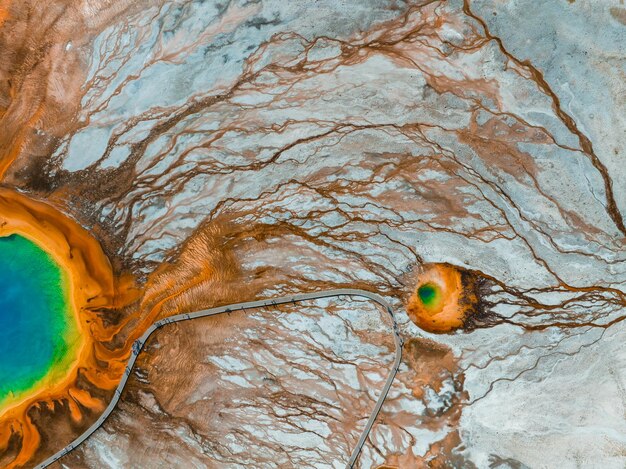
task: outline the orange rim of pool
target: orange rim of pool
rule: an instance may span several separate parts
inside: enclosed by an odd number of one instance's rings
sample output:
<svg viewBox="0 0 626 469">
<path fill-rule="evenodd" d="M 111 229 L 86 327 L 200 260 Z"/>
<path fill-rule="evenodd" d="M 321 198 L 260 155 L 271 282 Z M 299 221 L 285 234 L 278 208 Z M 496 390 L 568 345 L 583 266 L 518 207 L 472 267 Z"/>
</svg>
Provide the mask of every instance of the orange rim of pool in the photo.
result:
<svg viewBox="0 0 626 469">
<path fill-rule="evenodd" d="M 415 289 L 407 304 L 407 312 L 411 320 L 418 326 L 427 332 L 441 333 L 450 332 L 462 327 L 466 318 L 470 314 L 475 303 L 475 296 L 463 283 L 461 271 L 453 266 L 446 264 L 428 264 L 421 267 L 418 273 Z"/>
</svg>

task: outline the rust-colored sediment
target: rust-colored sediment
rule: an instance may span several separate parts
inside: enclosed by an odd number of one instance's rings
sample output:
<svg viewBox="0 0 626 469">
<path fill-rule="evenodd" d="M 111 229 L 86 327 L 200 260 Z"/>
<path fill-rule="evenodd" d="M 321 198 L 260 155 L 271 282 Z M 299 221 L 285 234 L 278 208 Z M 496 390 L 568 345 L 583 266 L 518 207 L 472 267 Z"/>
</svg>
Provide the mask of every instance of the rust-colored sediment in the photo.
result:
<svg viewBox="0 0 626 469">
<path fill-rule="evenodd" d="M 461 443 L 458 427 L 462 414 L 463 404 L 467 399 L 468 395 L 464 388 L 465 378 L 463 370 L 459 366 L 459 362 L 450 348 L 435 341 L 422 338 L 409 338 L 405 344 L 403 350 L 404 371 L 399 372 L 397 379 L 410 389 L 413 398 L 422 403 L 426 410 L 418 420 L 404 424 L 426 429 L 438 435 L 437 439 L 433 440 L 424 454 L 416 454 L 413 447 L 408 447 L 402 452 L 385 452 L 383 447 L 375 448 L 384 458 L 384 464 L 375 468 L 379 469 L 430 468 L 473 467 L 457 450 Z M 387 417 L 384 412 L 376 426 L 386 427 L 384 431 L 389 433 L 402 432 L 402 426 L 395 417 L 385 421 Z M 428 395 L 433 391 L 439 395 L 446 387 L 453 390 L 448 396 L 443 407 L 433 406 Z M 381 430 L 377 430 L 375 425 L 374 433 Z M 375 437 L 372 441 L 378 441 Z"/>
<path fill-rule="evenodd" d="M 39 162 L 47 162 L 62 137 L 86 124 L 76 117 L 85 91 L 85 83 L 88 65 L 84 49 L 96 35 L 111 23 L 112 18 L 128 10 L 141 7 L 138 2 L 127 0 L 111 0 L 92 2 L 81 2 L 62 0 L 50 0 L 43 2 L 36 0 L 0 0 L 0 178 L 4 182 L 16 183 L 15 173 L 28 168 L 37 171 Z"/>
<path fill-rule="evenodd" d="M 81 407 L 97 411 L 103 409 L 103 402 L 94 397 L 77 383 L 79 372 L 95 386 L 109 389 L 112 382 L 117 382 L 120 376 L 115 368 L 105 368 L 96 361 L 93 332 L 105 327 L 99 315 L 100 311 L 115 307 L 126 296 L 119 293 L 125 290 L 124 282 L 115 280 L 109 261 L 102 251 L 98 242 L 81 226 L 51 206 L 31 199 L 15 191 L 0 187 L 0 236 L 19 234 L 35 242 L 51 255 L 68 275 L 71 299 L 82 340 L 75 362 L 63 379 L 44 389 L 36 389 L 27 397 L 0 409 L 0 452 L 4 451 L 16 435 L 21 441 L 16 458 L 5 467 L 17 467 L 30 460 L 40 445 L 40 435 L 28 413 L 35 406 L 47 404 L 48 408 L 53 408 L 56 401 L 66 402 L 70 409 L 72 418 L 77 422 L 82 419 Z"/>
<path fill-rule="evenodd" d="M 421 267 L 418 273 L 416 287 L 407 304 L 407 312 L 411 320 L 423 330 L 435 333 L 444 333 L 453 331 L 463 327 L 467 318 L 473 313 L 477 300 L 474 288 L 464 283 L 462 272 L 453 266 L 446 264 L 429 264 Z M 442 299 L 433 308 L 426 307 L 419 297 L 417 292 L 419 287 L 426 284 L 435 284 L 440 288 Z"/>
<path fill-rule="evenodd" d="M 68 275 L 73 305 L 83 342 L 75 363 L 62 381 L 57 382 L 50 388 L 36 390 L 26 398 L 0 411 L 0 467 L 17 467 L 58 449 L 59 441 L 47 441 L 45 437 L 56 425 L 66 425 L 63 421 L 72 421 L 77 427 L 67 427 L 68 435 L 55 436 L 69 442 L 103 410 L 108 400 L 107 393 L 116 387 L 124 371 L 132 343 L 157 318 L 232 301 L 241 290 L 232 288 L 239 273 L 231 248 L 224 244 L 224 227 L 215 223 L 198 230 L 182 248 L 176 262 L 164 264 L 147 279 L 144 288 L 136 288 L 133 277 L 116 275 L 97 241 L 81 226 L 50 205 L 37 201 L 10 189 L 0 188 L 0 236 L 17 233 L 34 241 L 49 253 Z M 115 311 L 125 311 L 121 316 L 115 315 Z M 59 412 L 68 415 L 60 419 Z"/>
</svg>

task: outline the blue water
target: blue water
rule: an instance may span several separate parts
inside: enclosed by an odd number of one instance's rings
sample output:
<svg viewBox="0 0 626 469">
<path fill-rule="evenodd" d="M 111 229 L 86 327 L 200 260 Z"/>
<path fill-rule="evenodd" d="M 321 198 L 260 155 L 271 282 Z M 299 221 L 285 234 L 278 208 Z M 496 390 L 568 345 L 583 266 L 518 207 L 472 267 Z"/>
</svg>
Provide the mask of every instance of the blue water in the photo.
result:
<svg viewBox="0 0 626 469">
<path fill-rule="evenodd" d="M 0 403 L 6 398 L 28 390 L 64 359 L 68 349 L 66 342 L 68 328 L 72 319 L 68 307 L 67 293 L 61 269 L 48 254 L 28 239 L 17 235 L 13 235 L 6 237 L 0 237 Z"/>
</svg>

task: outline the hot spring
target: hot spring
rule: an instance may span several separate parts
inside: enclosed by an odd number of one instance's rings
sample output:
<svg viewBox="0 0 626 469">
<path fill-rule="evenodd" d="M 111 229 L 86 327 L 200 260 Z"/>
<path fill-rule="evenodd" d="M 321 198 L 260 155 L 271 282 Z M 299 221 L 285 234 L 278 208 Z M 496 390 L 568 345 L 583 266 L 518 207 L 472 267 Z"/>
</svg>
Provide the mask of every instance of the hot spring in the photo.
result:
<svg viewBox="0 0 626 469">
<path fill-rule="evenodd" d="M 79 330 L 71 300 L 69 283 L 66 274 L 47 252 L 27 238 L 14 234 L 0 238 L 0 408 L 38 391 L 43 390 L 65 375 L 75 359 L 80 342 Z"/>
</svg>

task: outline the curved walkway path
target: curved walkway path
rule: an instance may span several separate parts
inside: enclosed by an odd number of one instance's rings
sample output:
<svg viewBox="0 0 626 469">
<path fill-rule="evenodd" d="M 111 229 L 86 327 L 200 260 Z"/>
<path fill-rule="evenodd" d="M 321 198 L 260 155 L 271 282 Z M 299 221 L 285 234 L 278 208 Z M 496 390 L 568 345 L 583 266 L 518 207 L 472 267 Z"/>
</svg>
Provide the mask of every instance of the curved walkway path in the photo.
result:
<svg viewBox="0 0 626 469">
<path fill-rule="evenodd" d="M 363 290 L 353 289 L 337 289 L 304 294 L 299 294 L 242 303 L 233 304 L 186 314 L 181 314 L 161 319 L 150 326 L 141 337 L 133 343 L 131 355 L 122 378 L 109 405 L 94 423 L 82 434 L 64 448 L 38 465 L 37 469 L 45 468 L 64 456 L 82 443 L 99 428 L 113 411 L 119 400 L 138 356 L 149 337 L 159 328 L 172 323 L 242 310 L 280 305 L 324 298 L 345 296 L 366 298 L 375 302 L 384 307 L 390 316 L 393 324 L 393 333 L 396 347 L 393 367 L 388 376 L 382 391 L 346 466 L 349 469 L 353 467 L 387 395 L 400 365 L 403 341 L 399 333 L 393 312 L 390 306 L 380 295 Z"/>
</svg>

